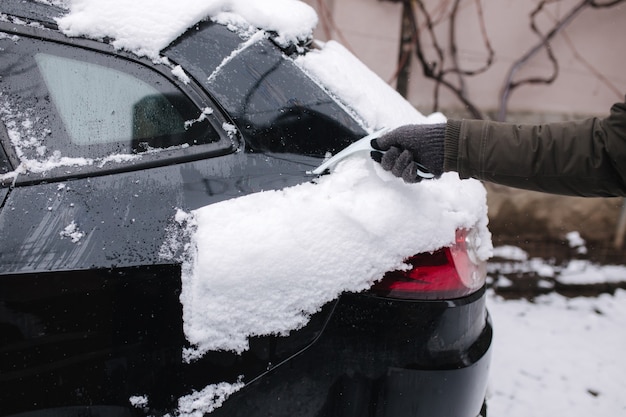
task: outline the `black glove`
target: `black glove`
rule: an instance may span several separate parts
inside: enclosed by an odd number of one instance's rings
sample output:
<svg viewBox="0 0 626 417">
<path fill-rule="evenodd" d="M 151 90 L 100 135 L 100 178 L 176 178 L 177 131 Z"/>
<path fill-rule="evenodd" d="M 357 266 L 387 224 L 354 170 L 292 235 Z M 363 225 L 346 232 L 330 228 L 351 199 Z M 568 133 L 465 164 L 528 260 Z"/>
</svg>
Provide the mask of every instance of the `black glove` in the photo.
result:
<svg viewBox="0 0 626 417">
<path fill-rule="evenodd" d="M 400 177 L 406 182 L 412 183 L 419 182 L 422 178 L 417 173 L 418 168 L 423 171 L 424 169 L 438 177 L 443 173 L 444 151 L 444 141 L 446 124 L 424 124 L 422 125 L 405 125 L 386 133 L 372 141 L 372 147 L 381 151 L 386 151 L 385 153 L 373 151 L 371 155 L 373 159 L 380 163 L 384 169 L 392 172 L 395 176 Z"/>
</svg>

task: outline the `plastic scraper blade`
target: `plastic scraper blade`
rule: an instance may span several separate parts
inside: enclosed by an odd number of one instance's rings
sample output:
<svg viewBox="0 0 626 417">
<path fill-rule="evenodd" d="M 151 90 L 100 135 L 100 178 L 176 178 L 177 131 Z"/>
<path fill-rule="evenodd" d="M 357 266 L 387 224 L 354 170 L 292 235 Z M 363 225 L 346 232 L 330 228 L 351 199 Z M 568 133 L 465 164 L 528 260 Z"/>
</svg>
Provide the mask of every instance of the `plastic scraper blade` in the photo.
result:
<svg viewBox="0 0 626 417">
<path fill-rule="evenodd" d="M 379 152 L 383 152 L 372 147 L 371 142 L 391 129 L 387 128 L 383 128 L 368 135 L 353 143 L 335 155 L 328 159 L 315 169 L 307 173 L 319 175 L 336 165 L 340 161 L 356 153 L 365 151 L 369 152 L 374 151 Z M 417 175 L 425 179 L 429 179 L 435 176 L 426 169 L 426 168 L 420 165 L 420 169 L 417 170 Z"/>
</svg>

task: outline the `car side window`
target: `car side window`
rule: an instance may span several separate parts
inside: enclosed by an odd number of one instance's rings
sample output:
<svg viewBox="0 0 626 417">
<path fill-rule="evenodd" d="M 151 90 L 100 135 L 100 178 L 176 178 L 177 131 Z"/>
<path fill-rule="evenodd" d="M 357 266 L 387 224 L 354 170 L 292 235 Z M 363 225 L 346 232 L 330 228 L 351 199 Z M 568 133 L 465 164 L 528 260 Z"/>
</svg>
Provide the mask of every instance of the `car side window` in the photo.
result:
<svg viewBox="0 0 626 417">
<path fill-rule="evenodd" d="M 0 38 L 0 115 L 7 129 L 12 147 L 21 163 L 35 170 L 58 165 L 100 167 L 105 164 L 153 155 L 162 150 L 186 149 L 191 146 L 217 143 L 222 139 L 207 116 L 212 112 L 211 108 L 201 108 L 191 101 L 175 84 L 159 73 L 141 64 L 113 55 L 54 42 L 49 42 L 24 36 L 6 36 Z"/>
<path fill-rule="evenodd" d="M 171 103 L 176 103 L 178 97 L 165 95 L 150 85 L 135 77 L 117 70 L 92 63 L 38 52 L 34 56 L 37 67 L 44 80 L 50 96 L 65 126 L 71 143 L 79 146 L 123 142 L 130 138 L 133 150 L 144 150 L 151 146 L 165 147 L 185 143 L 185 121 L 178 108 Z"/>
</svg>

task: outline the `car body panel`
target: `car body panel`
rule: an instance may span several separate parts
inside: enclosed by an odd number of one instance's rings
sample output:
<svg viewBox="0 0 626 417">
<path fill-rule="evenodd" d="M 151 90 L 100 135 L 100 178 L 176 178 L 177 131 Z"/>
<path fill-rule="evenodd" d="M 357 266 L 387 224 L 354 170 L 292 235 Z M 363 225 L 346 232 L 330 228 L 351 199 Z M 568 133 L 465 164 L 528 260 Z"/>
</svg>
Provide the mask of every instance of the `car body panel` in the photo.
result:
<svg viewBox="0 0 626 417">
<path fill-rule="evenodd" d="M 170 228 L 176 225 L 173 219 L 179 209 L 188 211 L 213 203 L 255 192 L 295 185 L 311 178 L 305 173 L 317 159 L 301 157 L 295 162 L 266 155 L 237 153 L 219 157 L 219 163 L 208 163 L 203 160 L 138 171 L 37 185 L 13 188 L 0 211 L 0 275 L 7 273 L 118 267 L 163 263 L 161 250 L 166 249 Z M 64 231 L 73 223 L 82 237 L 75 241 Z"/>
<path fill-rule="evenodd" d="M 42 409 L 62 412 L 64 405 L 108 405 L 131 411 L 129 397 L 140 394 L 151 398 L 149 415 L 162 415 L 176 407 L 176 399 L 193 390 L 200 391 L 208 384 L 236 380 L 244 374 L 247 385 L 213 414 L 219 416 L 286 415 L 310 416 L 405 415 L 447 416 L 453 409 L 467 409 L 469 415 L 476 415 L 481 406 L 487 380 L 491 339 L 491 327 L 485 308 L 484 290 L 458 301 L 433 301 L 419 304 L 356 294 L 346 294 L 325 306 L 311 318 L 309 325 L 285 337 L 256 337 L 250 339 L 250 349 L 242 354 L 230 352 L 211 352 L 198 361 L 187 364 L 180 361 L 184 342 L 178 296 L 180 292 L 179 265 L 156 266 L 4 276 L 0 279 L 3 325 L 2 369 L 0 380 L 4 413 Z M 478 317 L 467 327 L 466 317 Z M 398 328 L 413 329 L 399 333 Z"/>
</svg>

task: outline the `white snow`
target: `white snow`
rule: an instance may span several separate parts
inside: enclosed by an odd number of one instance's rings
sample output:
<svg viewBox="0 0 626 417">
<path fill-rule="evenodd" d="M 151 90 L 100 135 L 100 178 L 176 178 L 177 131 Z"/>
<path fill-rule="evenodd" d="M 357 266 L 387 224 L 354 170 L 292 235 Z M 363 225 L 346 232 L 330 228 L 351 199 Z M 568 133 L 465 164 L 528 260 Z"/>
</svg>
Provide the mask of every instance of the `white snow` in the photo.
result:
<svg viewBox="0 0 626 417">
<path fill-rule="evenodd" d="M 260 31 L 249 37 L 246 41 L 242 43 L 225 58 L 213 71 L 208 77 L 208 81 L 212 82 L 222 69 L 224 67 L 231 61 L 247 48 L 260 40 L 265 38 L 266 34 L 264 32 Z"/>
<path fill-rule="evenodd" d="M 193 212 L 197 228 L 195 236 L 197 252 L 184 279 L 181 299 L 183 303 L 185 334 L 196 350 L 188 353 L 190 359 L 209 350 L 231 350 L 239 352 L 247 349 L 247 337 L 252 335 L 285 334 L 306 324 L 309 315 L 344 291 L 360 291 L 366 289 L 387 271 L 402 268 L 404 259 L 411 255 L 434 250 L 452 244 L 457 228 L 476 228 L 483 233 L 483 241 L 490 242 L 486 228 L 485 191 L 478 181 L 459 181 L 457 174 L 447 173 L 439 180 L 410 185 L 384 171 L 367 156 L 344 160 L 333 174 L 321 178 L 315 183 L 308 183 L 278 191 L 267 191 L 207 206 Z M 491 252 L 487 244 L 478 255 L 485 259 Z"/>
<path fill-rule="evenodd" d="M 577 254 L 585 254 L 588 252 L 585 240 L 583 239 L 578 231 L 573 231 L 566 234 L 566 238 L 570 247 L 576 249 Z"/>
<path fill-rule="evenodd" d="M 225 131 L 229 138 L 233 139 L 235 138 L 237 134 L 237 130 L 236 126 L 226 122 L 225 121 L 222 125 L 222 129 Z"/>
<path fill-rule="evenodd" d="M 518 247 L 509 245 L 504 245 L 502 246 L 498 246 L 493 249 L 493 256 L 499 258 L 508 259 L 506 260 L 526 261 L 528 258 L 528 254 L 522 249 Z"/>
<path fill-rule="evenodd" d="M 205 107 L 200 115 L 197 119 L 185 121 L 184 125 L 185 129 L 189 129 L 193 124 L 206 120 L 207 116 L 213 113 L 214 111 L 213 109 L 209 107 Z"/>
<path fill-rule="evenodd" d="M 60 233 L 61 238 L 67 238 L 71 239 L 72 243 L 78 243 L 84 236 L 84 232 L 80 231 L 76 223 L 73 220 L 69 225 L 64 228 Z"/>
<path fill-rule="evenodd" d="M 626 281 L 626 266 L 622 265 L 600 265 L 594 264 L 586 260 L 572 260 L 561 272 L 556 281 L 565 284 L 590 284 L 618 282 Z"/>
<path fill-rule="evenodd" d="M 487 229 L 485 190 L 478 182 L 471 180 L 461 181 L 456 174 L 449 174 L 440 180 L 410 186 L 382 170 L 365 154 L 343 164 L 337 171 L 313 184 L 307 184 L 278 192 L 266 192 L 206 207 L 195 212 L 197 253 L 186 270 L 181 298 L 184 308 L 185 335 L 196 348 L 187 352 L 186 359 L 192 359 L 209 350 L 224 349 L 240 352 L 247 349 L 247 337 L 252 335 L 285 334 L 304 325 L 312 313 L 344 291 L 359 291 L 367 288 L 387 271 L 401 267 L 403 259 L 417 253 L 436 250 L 453 242 L 455 229 L 477 227 L 482 243 L 480 256 L 485 260 L 491 253 L 490 235 Z M 405 123 L 432 123 L 446 120 L 440 113 L 425 117 L 339 44 L 331 42 L 324 48 L 295 61 L 319 83 L 351 110 L 370 128 L 390 127 Z"/>
<path fill-rule="evenodd" d="M 190 80 L 189 76 L 185 73 L 184 69 L 179 65 L 173 67 L 171 71 L 174 76 L 176 76 L 179 80 L 185 84 L 189 84 Z"/>
<path fill-rule="evenodd" d="M 626 359 L 624 353 L 626 339 L 626 291 L 620 290 L 613 296 L 606 294 L 596 298 L 578 298 L 570 299 L 554 294 L 539 297 L 534 303 L 524 300 L 505 300 L 492 294 L 488 300 L 488 307 L 493 320 L 494 330 L 493 354 L 488 392 L 488 416 L 493 417 L 551 417 L 560 416 L 577 417 L 626 415 Z"/>
<path fill-rule="evenodd" d="M 138 408 L 147 408 L 149 403 L 149 399 L 145 396 L 131 396 L 129 399 L 130 404 L 135 407 Z"/>
<path fill-rule="evenodd" d="M 493 249 L 494 256 L 503 260 L 492 260 L 488 266 L 488 271 L 492 273 L 507 274 L 523 274 L 534 273 L 541 277 L 548 278 L 553 278 L 561 284 L 583 284 L 614 283 L 626 281 L 626 265 L 598 265 L 586 259 L 573 259 L 562 265 L 555 265 L 552 261 L 536 257 L 528 259 L 528 254 L 521 249 L 513 246 L 498 246 Z M 501 277 L 497 277 L 499 283 L 506 284 L 508 279 Z"/>
<path fill-rule="evenodd" d="M 330 41 L 320 45 L 321 48 L 296 59 L 296 63 L 308 73 L 323 86 L 327 88 L 345 104 L 349 106 L 371 129 L 377 129 L 385 127 L 391 128 L 410 123 L 443 123 L 446 119 L 442 113 L 433 113 L 427 117 L 418 112 L 410 103 L 405 100 L 393 89 L 338 42 Z"/>
<path fill-rule="evenodd" d="M 69 0 L 70 14 L 57 20 L 60 27 L 67 36 L 83 36 L 97 39 L 112 38 L 112 45 L 117 48 L 126 50 L 158 60 L 159 52 L 194 24 L 209 17 L 221 23 L 227 23 L 236 27 L 251 25 L 269 31 L 276 31 L 279 35 L 278 42 L 286 42 L 304 40 L 311 36 L 317 21 L 317 16 L 314 10 L 305 3 L 295 0 L 266 0 L 262 1 L 236 0 L 184 0 L 172 1 L 136 0 L 132 1 L 122 0 Z"/>
<path fill-rule="evenodd" d="M 493 356 L 488 394 L 488 415 L 498 417 L 555 416 L 586 417 L 592 415 L 624 415 L 626 411 L 626 357 L 623 353 L 626 343 L 626 290 L 617 290 L 614 296 L 605 294 L 595 297 L 581 297 L 570 299 L 554 293 L 538 297 L 532 302 L 525 300 L 505 300 L 489 291 L 488 306 L 494 326 Z M 509 264 L 504 261 L 491 262 L 488 269 L 503 274 L 545 276 L 549 270 L 551 281 L 539 280 L 538 287 L 552 289 L 555 283 L 581 285 L 626 282 L 626 267 L 622 265 L 599 265 L 585 259 L 572 259 L 561 265 L 554 265 L 554 261 L 537 258 L 530 259 L 522 249 L 511 246 L 494 248 L 494 254 L 502 259 L 511 254 Z M 492 277 L 498 287 L 507 287 L 513 283 L 503 275 Z"/>
<path fill-rule="evenodd" d="M 225 383 L 213 384 L 206 387 L 200 391 L 196 391 L 179 399 L 177 417 L 202 417 L 220 407 L 228 397 L 243 387 L 244 383 L 240 380 L 233 384 Z"/>
</svg>

